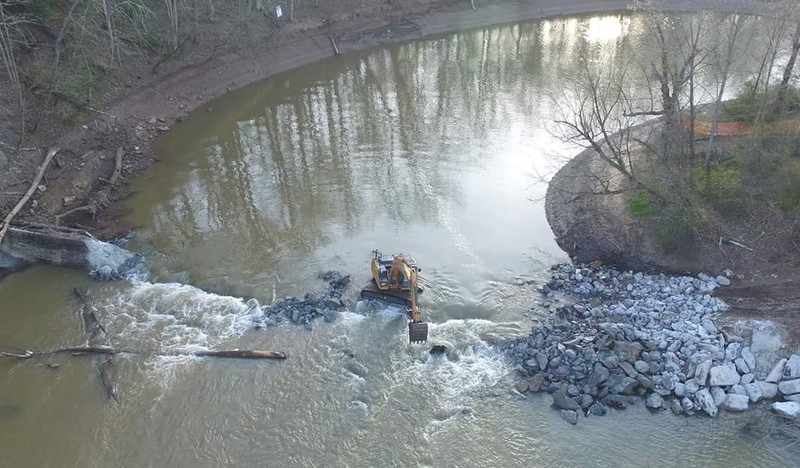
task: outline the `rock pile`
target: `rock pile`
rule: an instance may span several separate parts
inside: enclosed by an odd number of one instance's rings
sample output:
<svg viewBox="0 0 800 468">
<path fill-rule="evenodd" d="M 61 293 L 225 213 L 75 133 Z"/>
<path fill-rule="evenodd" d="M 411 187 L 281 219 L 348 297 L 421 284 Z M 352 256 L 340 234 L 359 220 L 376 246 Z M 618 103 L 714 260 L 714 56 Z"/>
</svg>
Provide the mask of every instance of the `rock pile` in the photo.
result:
<svg viewBox="0 0 800 468">
<path fill-rule="evenodd" d="M 325 322 L 334 322 L 338 317 L 338 312 L 346 308 L 346 304 L 342 301 L 342 295 L 350 282 L 350 276 L 336 271 L 330 271 L 320 275 L 323 280 L 328 281 L 328 289 L 320 294 L 306 293 L 303 299 L 289 297 L 261 307 L 256 299 L 248 300 L 247 305 L 252 309 L 260 309 L 263 313 L 253 317 L 253 324 L 258 328 L 273 326 L 288 322 L 298 325 L 303 325 L 307 330 L 312 330 L 312 321 L 319 317 L 323 317 Z"/>
<path fill-rule="evenodd" d="M 553 403 L 568 423 L 576 424 L 578 414 L 604 415 L 609 407 L 623 409 L 645 397 L 646 406 L 655 411 L 669 409 L 677 415 L 702 412 L 714 417 L 721 410 L 744 411 L 752 403 L 782 395 L 788 402 L 800 404 L 800 356 L 779 361 L 772 369 L 763 369 L 750 346 L 752 330 L 735 330 L 731 327 L 719 327 L 713 317 L 728 306 L 709 294 L 718 286 L 731 284 L 726 276 L 712 277 L 702 274 L 697 277 L 657 275 L 623 272 L 608 268 L 589 268 L 563 264 L 552 267 L 552 279 L 541 289 L 547 300 L 563 299 L 572 303 L 556 309 L 553 317 L 526 336 L 502 344 L 507 355 L 516 365 L 522 380 L 515 386 L 518 391 L 545 392 L 552 393 Z M 775 410 L 788 417 L 800 411 L 795 405 L 776 403 Z"/>
</svg>

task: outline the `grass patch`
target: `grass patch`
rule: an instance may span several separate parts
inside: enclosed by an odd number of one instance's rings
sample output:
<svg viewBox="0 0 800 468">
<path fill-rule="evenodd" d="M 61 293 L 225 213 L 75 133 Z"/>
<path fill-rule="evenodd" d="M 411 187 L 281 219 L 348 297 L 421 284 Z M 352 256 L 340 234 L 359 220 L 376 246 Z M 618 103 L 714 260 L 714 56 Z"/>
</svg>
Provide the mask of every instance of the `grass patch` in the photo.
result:
<svg viewBox="0 0 800 468">
<path fill-rule="evenodd" d="M 643 219 L 652 217 L 656 212 L 656 200 L 647 192 L 643 190 L 634 190 L 628 193 L 627 206 L 630 213 L 634 218 Z"/>
<path fill-rule="evenodd" d="M 705 199 L 716 207 L 724 209 L 730 209 L 740 196 L 741 178 L 740 169 L 736 164 L 728 163 L 717 163 L 711 165 L 708 171 L 701 167 L 695 168 L 692 173 L 692 184 L 696 194 Z"/>
<path fill-rule="evenodd" d="M 775 114 L 775 104 L 778 92 L 778 85 L 770 87 L 765 94 L 763 89 L 753 94 L 752 86 L 748 86 L 734 98 L 723 103 L 721 110 L 721 121 L 753 121 L 760 116 L 767 122 L 773 121 L 784 117 L 786 113 L 792 113 L 800 109 L 800 89 L 789 87 L 785 95 L 783 108 L 783 112 Z"/>
</svg>

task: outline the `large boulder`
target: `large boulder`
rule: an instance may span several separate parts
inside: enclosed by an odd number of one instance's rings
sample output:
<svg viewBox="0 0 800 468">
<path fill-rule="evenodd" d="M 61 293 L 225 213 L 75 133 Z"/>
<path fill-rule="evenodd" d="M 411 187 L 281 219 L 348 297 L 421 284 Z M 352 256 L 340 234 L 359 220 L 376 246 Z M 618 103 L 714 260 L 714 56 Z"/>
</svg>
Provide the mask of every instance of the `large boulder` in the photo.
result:
<svg viewBox="0 0 800 468">
<path fill-rule="evenodd" d="M 800 355 L 793 354 L 788 360 L 785 365 L 783 373 L 783 379 L 791 379 L 800 378 Z"/>
<path fill-rule="evenodd" d="M 756 365 L 756 359 L 749 346 L 742 349 L 741 356 L 751 371 L 755 371 Z"/>
<path fill-rule="evenodd" d="M 776 402 L 772 404 L 772 409 L 780 415 L 785 418 L 790 419 L 796 419 L 800 418 L 800 402 Z"/>
<path fill-rule="evenodd" d="M 751 402 L 757 402 L 761 400 L 763 396 L 760 387 L 757 383 L 753 382 L 748 384 L 744 386 L 746 392 Z"/>
<path fill-rule="evenodd" d="M 768 382 L 760 381 L 755 382 L 759 386 L 763 399 L 771 399 L 776 397 L 778 390 L 777 384 Z"/>
<path fill-rule="evenodd" d="M 710 416 L 713 417 L 717 415 L 718 410 L 717 406 L 712 397 L 708 389 L 704 388 L 695 394 L 695 398 L 699 405 L 702 410 Z"/>
<path fill-rule="evenodd" d="M 784 395 L 788 395 L 800 393 L 800 379 L 794 379 L 796 380 L 791 380 L 780 382 L 778 385 L 779 391 Z"/>
<path fill-rule="evenodd" d="M 712 365 L 712 360 L 706 360 L 698 365 L 695 372 L 695 379 L 699 384 L 704 386 L 707 385 L 708 375 Z"/>
<path fill-rule="evenodd" d="M 632 365 L 640 356 L 642 350 L 642 346 L 639 342 L 618 341 L 614 343 L 614 351 L 615 353 L 621 361 L 626 361 Z"/>
<path fill-rule="evenodd" d="M 740 380 L 740 376 L 735 366 L 731 364 L 721 365 L 712 367 L 709 373 L 709 380 L 708 385 L 713 386 L 726 386 L 738 384 Z"/>
<path fill-rule="evenodd" d="M 646 400 L 646 407 L 652 409 L 661 409 L 663 405 L 663 398 L 657 393 L 651 393 Z"/>
<path fill-rule="evenodd" d="M 565 391 L 560 390 L 552 393 L 553 405 L 554 407 L 564 410 L 570 410 L 575 411 L 580 409 L 579 404 L 573 399 L 567 395 Z"/>
<path fill-rule="evenodd" d="M 748 406 L 749 398 L 747 395 L 735 394 L 728 394 L 724 402 L 719 407 L 728 411 L 734 411 L 739 412 L 747 410 Z"/>
<path fill-rule="evenodd" d="M 770 383 L 777 383 L 782 379 L 785 366 L 787 362 L 787 358 L 782 358 L 775 364 L 764 380 Z"/>
<path fill-rule="evenodd" d="M 569 423 L 573 425 L 577 424 L 578 416 L 576 411 L 572 410 L 568 410 L 562 409 L 560 413 L 562 419 Z"/>
</svg>

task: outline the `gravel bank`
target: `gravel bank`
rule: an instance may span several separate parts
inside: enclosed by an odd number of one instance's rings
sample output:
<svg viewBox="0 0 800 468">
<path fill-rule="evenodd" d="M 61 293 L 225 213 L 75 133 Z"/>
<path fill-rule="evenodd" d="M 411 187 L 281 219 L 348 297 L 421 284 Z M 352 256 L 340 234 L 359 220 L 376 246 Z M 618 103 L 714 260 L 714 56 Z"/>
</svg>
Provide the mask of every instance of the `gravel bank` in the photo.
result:
<svg viewBox="0 0 800 468">
<path fill-rule="evenodd" d="M 579 415 L 604 415 L 608 408 L 623 409 L 642 400 L 652 411 L 669 410 L 678 415 L 703 413 L 713 417 L 721 410 L 743 411 L 762 400 L 783 399 L 785 403 L 775 402 L 773 409 L 785 417 L 796 418 L 799 411 L 785 402 L 800 402 L 800 356 L 792 355 L 787 360 L 785 344 L 767 327 L 720 326 L 717 315 L 728 306 L 710 293 L 731 283 L 728 277 L 652 275 L 620 271 L 606 267 L 592 268 L 563 264 L 552 267 L 552 279 L 541 289 L 545 302 L 557 301 L 563 303 L 543 325 L 534 327 L 530 334 L 501 344 L 509 359 L 516 364 L 520 378 L 515 389 L 521 393 L 545 391 L 552 394 L 554 407 L 558 408 L 566 421 L 575 425 Z"/>
</svg>

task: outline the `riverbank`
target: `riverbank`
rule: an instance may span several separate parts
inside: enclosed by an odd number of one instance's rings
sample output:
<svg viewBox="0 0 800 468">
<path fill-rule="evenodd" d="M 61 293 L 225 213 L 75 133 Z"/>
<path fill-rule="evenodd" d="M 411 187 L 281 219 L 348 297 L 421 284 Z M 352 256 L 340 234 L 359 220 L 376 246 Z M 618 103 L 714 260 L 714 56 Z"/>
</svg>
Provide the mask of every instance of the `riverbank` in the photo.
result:
<svg viewBox="0 0 800 468">
<path fill-rule="evenodd" d="M 520 379 L 515 388 L 520 392 L 547 392 L 552 394 L 553 404 L 568 423 L 576 424 L 580 415 L 604 416 L 608 408 L 623 409 L 645 397 L 647 407 L 653 411 L 670 410 L 676 415 L 702 413 L 714 417 L 721 410 L 740 412 L 764 400 L 781 416 L 795 420 L 800 412 L 800 356 L 790 353 L 775 327 L 767 322 L 744 324 L 734 321 L 722 325 L 727 304 L 711 295 L 714 290 L 730 285 L 730 279 L 724 275 L 713 277 L 702 274 L 697 277 L 637 274 L 604 267 L 595 268 L 563 264 L 553 266 L 551 280 L 542 288 L 543 300 L 553 313 L 528 335 L 501 345 L 518 370 Z"/>
</svg>

